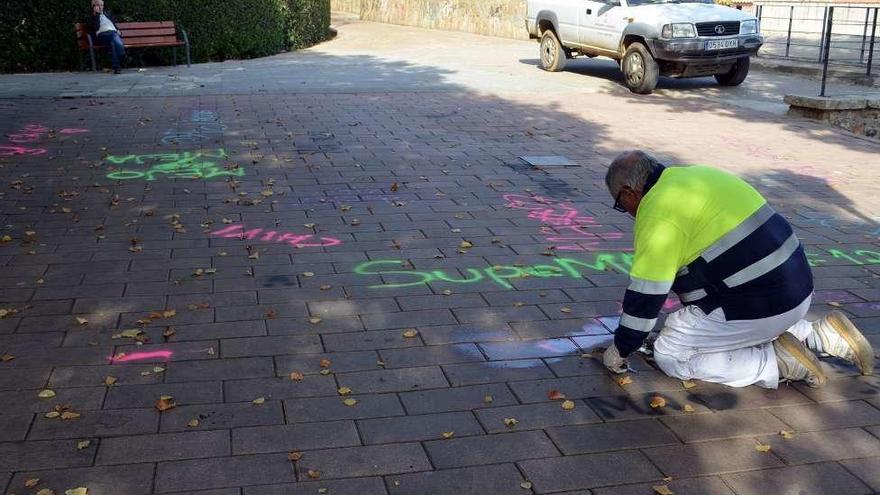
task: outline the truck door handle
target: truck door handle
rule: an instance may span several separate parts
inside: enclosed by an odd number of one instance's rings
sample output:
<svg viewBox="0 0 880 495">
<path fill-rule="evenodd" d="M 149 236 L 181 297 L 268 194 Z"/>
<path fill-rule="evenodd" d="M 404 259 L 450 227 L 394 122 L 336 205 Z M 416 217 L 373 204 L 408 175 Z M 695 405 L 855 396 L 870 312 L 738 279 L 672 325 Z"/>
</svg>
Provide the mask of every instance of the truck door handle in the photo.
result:
<svg viewBox="0 0 880 495">
<path fill-rule="evenodd" d="M 592 13 L 592 9 L 586 9 L 586 13 L 587 15 L 591 15 Z"/>
</svg>

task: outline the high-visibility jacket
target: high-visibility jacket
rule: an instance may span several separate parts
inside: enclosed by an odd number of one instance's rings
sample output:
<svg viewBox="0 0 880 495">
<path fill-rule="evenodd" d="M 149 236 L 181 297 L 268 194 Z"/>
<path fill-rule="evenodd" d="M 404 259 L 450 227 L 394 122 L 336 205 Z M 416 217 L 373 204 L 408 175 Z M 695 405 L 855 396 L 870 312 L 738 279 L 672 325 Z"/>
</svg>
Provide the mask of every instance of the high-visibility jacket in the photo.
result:
<svg viewBox="0 0 880 495">
<path fill-rule="evenodd" d="M 653 327 L 670 290 L 674 291 L 684 305 L 696 305 L 706 314 L 720 307 L 728 321 L 759 319 L 783 313 L 798 306 L 813 290 L 812 275 L 801 244 L 788 222 L 771 208 L 760 194 L 745 181 L 727 172 L 704 166 L 659 168 L 649 179 L 636 216 L 634 231 L 634 258 L 615 342 L 622 356 L 639 348 Z"/>
</svg>

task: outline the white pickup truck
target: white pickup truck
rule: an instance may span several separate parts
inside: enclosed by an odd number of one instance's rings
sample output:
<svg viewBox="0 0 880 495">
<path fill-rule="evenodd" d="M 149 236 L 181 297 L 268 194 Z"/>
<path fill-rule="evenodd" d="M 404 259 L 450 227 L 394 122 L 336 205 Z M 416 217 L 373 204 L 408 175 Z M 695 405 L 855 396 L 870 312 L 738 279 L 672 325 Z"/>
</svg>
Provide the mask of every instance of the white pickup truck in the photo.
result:
<svg viewBox="0 0 880 495">
<path fill-rule="evenodd" d="M 748 74 L 750 57 L 756 54 L 763 43 L 756 18 L 739 10 L 697 0 L 528 0 L 527 28 L 531 38 L 540 39 L 540 65 L 547 71 L 559 71 L 564 68 L 566 60 L 579 55 L 609 57 L 619 62 L 626 86 L 635 93 L 646 94 L 654 90 L 660 75 L 678 77 L 714 76 L 720 85 L 733 86 L 741 84 Z"/>
</svg>

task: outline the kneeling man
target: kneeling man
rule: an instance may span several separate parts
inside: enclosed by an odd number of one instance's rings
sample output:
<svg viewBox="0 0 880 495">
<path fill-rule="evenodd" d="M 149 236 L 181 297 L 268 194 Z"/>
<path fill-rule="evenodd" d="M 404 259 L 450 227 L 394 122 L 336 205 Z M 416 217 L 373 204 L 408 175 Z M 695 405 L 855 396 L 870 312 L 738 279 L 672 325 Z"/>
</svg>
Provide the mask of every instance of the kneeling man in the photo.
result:
<svg viewBox="0 0 880 495">
<path fill-rule="evenodd" d="M 827 380 L 816 355 L 835 356 L 854 363 L 864 375 L 873 373 L 873 352 L 868 341 L 842 312 L 833 311 L 815 322 L 803 320 L 810 306 L 813 288 L 812 274 L 802 247 L 788 222 L 771 208 L 755 189 L 734 175 L 707 166 L 666 167 L 642 151 L 628 151 L 614 159 L 605 178 L 616 209 L 634 216 L 634 259 L 614 344 L 606 350 L 602 360 L 609 369 L 618 373 L 627 370 L 626 356 L 640 348 L 654 325 L 670 290 L 675 291 L 685 307 L 669 315 L 654 345 L 654 356 L 659 367 L 668 375 L 682 379 L 696 379 L 740 387 L 753 384 L 774 389 L 781 380 L 801 380 L 817 388 Z"/>
</svg>

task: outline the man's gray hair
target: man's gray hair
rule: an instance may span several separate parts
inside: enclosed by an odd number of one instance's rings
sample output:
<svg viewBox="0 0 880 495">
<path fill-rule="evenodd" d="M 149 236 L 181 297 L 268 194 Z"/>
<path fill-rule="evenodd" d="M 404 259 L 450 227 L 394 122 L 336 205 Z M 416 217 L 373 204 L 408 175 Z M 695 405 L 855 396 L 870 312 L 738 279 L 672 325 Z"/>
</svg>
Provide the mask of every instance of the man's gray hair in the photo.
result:
<svg viewBox="0 0 880 495">
<path fill-rule="evenodd" d="M 633 190 L 638 191 L 642 190 L 646 182 L 652 173 L 660 163 L 656 158 L 640 150 L 631 150 L 622 153 L 615 158 L 610 165 L 605 178 L 606 185 L 612 197 L 616 197 L 625 185 Z"/>
</svg>

